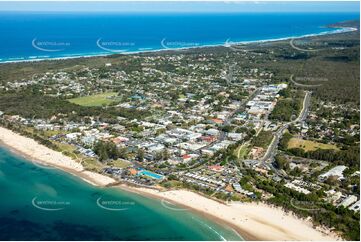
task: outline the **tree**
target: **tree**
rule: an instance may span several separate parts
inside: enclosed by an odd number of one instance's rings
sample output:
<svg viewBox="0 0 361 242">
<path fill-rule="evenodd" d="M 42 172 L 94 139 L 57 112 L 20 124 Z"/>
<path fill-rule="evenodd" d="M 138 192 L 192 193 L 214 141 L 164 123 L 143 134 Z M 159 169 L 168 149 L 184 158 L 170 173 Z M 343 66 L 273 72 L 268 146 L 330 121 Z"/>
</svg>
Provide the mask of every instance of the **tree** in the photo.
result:
<svg viewBox="0 0 361 242">
<path fill-rule="evenodd" d="M 289 169 L 289 162 L 284 156 L 280 155 L 276 155 L 275 158 L 275 164 L 278 169 Z"/>
<path fill-rule="evenodd" d="M 145 153 L 143 149 L 138 149 L 137 153 L 137 157 L 138 161 L 143 162 L 144 161 L 144 157 Z"/>
</svg>

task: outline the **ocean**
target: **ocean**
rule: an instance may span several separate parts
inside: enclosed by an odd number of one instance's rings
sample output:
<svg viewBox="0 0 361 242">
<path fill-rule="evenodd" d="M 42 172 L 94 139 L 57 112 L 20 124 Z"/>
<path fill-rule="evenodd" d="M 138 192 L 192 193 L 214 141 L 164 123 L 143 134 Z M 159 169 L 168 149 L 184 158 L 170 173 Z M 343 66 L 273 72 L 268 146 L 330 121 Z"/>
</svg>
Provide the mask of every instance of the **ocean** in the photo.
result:
<svg viewBox="0 0 361 242">
<path fill-rule="evenodd" d="M 192 13 L 188 14 L 176 13 L 172 14 L 160 13 L 138 13 L 134 14 L 114 13 L 64 13 L 58 12 L 54 13 L 38 12 L 0 12 L 0 62 L 7 62 L 56 58 L 61 58 L 150 51 L 169 49 L 189 48 L 212 45 L 223 45 L 227 43 L 276 39 L 302 36 L 312 34 L 318 34 L 335 30 L 326 27 L 327 25 L 342 21 L 359 19 L 359 15 L 355 13 L 238 13 L 226 14 Z"/>
<path fill-rule="evenodd" d="M 201 14 L 132 14 L 100 13 L 68 13 L 0 12 L 0 62 L 5 62 L 86 56 L 198 47 L 212 45 L 222 45 L 228 42 L 257 41 L 316 34 L 331 31 L 326 25 L 342 21 L 359 19 L 359 15 L 351 13 L 325 13 L 319 14 L 303 13 Z M 45 168 L 35 164 L 0 147 L 0 189 L 1 193 L 0 220 L 0 240 L 238 240 L 242 239 L 234 230 L 209 220 L 182 208 L 153 199 L 114 188 L 100 188 L 92 186 L 78 178 L 59 170 Z"/>
<path fill-rule="evenodd" d="M 235 231 L 225 225 L 220 225 L 182 208 L 171 204 L 114 188 L 103 188 L 95 187 L 74 176 L 57 169 L 50 169 L 33 163 L 11 152 L 4 148 L 0 147 L 0 189 L 1 193 L 0 220 L 0 240 L 213 240 L 238 240 L 242 239 Z"/>
</svg>

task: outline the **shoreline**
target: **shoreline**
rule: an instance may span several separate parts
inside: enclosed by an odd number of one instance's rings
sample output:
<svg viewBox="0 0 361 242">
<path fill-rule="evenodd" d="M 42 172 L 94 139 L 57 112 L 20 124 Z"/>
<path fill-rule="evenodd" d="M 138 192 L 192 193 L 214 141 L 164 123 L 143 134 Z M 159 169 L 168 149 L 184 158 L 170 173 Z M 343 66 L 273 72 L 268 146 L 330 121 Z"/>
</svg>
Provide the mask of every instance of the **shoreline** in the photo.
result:
<svg viewBox="0 0 361 242">
<path fill-rule="evenodd" d="M 226 204 L 215 201 L 197 193 L 185 190 L 172 190 L 160 191 L 155 189 L 147 188 L 135 187 L 123 184 L 116 184 L 116 180 L 107 176 L 97 173 L 84 170 L 83 166 L 75 161 L 59 152 L 50 149 L 38 143 L 34 140 L 21 135 L 0 126 L 0 146 L 4 147 L 14 153 L 23 157 L 33 164 L 43 168 L 54 169 L 53 167 L 60 169 L 75 176 L 92 185 L 101 187 L 110 186 L 128 192 L 134 193 L 159 200 L 165 208 L 172 209 L 164 205 L 164 202 L 171 205 L 176 205 L 190 210 L 221 225 L 225 225 L 230 228 L 234 229 L 241 237 L 247 240 L 321 240 L 331 241 L 342 240 L 337 234 L 328 230 L 321 231 L 313 227 L 311 221 L 307 221 L 299 218 L 292 214 L 287 213 L 280 208 L 268 205 L 264 203 L 240 203 L 234 202 Z"/>
<path fill-rule="evenodd" d="M 8 129 L 4 128 L 0 126 L 0 146 L 5 148 L 19 156 L 20 156 L 27 160 L 33 164 L 43 169 L 58 169 L 62 170 L 83 180 L 92 185 L 97 186 L 105 186 L 115 182 L 115 180 L 107 176 L 104 176 L 98 173 L 93 172 L 85 170 L 83 166 L 70 158 L 70 157 L 63 155 L 61 152 L 55 151 L 49 148 L 38 143 L 34 140 L 16 133 Z"/>
<path fill-rule="evenodd" d="M 243 45 L 274 42 L 296 39 L 300 39 L 304 38 L 321 36 L 328 35 L 345 33 L 350 32 L 356 31 L 359 29 L 352 27 L 330 27 L 335 30 L 323 31 L 317 33 L 313 33 L 301 35 L 291 36 L 276 38 L 256 40 L 242 41 L 229 41 L 232 39 L 229 38 L 224 42 L 216 44 L 208 44 L 188 47 L 168 48 L 161 43 L 161 49 L 155 49 L 139 50 L 124 52 L 118 52 L 116 51 L 107 53 L 101 52 L 97 53 L 79 54 L 70 54 L 66 56 L 57 57 L 53 57 L 38 59 L 31 58 L 27 59 L 24 57 L 15 57 L 12 59 L 17 59 L 24 58 L 20 60 L 4 60 L 0 59 L 0 64 L 24 63 L 31 62 L 29 63 L 44 61 L 52 61 L 72 59 L 89 58 L 104 57 L 108 57 L 112 55 L 130 55 L 152 53 L 171 51 L 180 51 L 196 49 L 222 47 L 231 48 L 238 45 Z"/>
</svg>

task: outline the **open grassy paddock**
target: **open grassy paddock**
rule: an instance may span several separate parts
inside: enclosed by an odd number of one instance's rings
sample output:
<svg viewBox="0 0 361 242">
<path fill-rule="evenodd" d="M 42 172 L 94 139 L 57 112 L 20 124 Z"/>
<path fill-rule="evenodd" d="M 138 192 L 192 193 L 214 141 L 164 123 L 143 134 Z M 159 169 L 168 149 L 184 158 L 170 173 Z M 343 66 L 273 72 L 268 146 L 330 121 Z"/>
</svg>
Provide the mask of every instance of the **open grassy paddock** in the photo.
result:
<svg viewBox="0 0 361 242">
<path fill-rule="evenodd" d="M 106 92 L 104 93 L 87 96 L 69 99 L 68 101 L 72 103 L 77 104 L 83 106 L 97 106 L 108 105 L 114 101 L 110 98 L 113 96 L 115 96 L 118 94 L 115 92 Z"/>
<path fill-rule="evenodd" d="M 300 139 L 301 138 L 291 138 L 289 142 L 288 143 L 288 149 L 295 148 L 301 148 L 305 150 L 306 152 L 309 151 L 313 151 L 319 149 L 330 149 L 339 150 L 335 145 L 329 144 L 325 144 L 313 141 Z"/>
</svg>

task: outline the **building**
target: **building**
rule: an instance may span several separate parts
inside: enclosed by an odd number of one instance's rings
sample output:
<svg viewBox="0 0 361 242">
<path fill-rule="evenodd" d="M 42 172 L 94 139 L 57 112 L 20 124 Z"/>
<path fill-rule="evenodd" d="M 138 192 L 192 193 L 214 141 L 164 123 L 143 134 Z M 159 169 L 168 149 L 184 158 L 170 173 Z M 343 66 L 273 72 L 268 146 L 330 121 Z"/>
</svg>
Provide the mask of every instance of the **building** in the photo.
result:
<svg viewBox="0 0 361 242">
<path fill-rule="evenodd" d="M 284 186 L 291 189 L 301 193 L 307 194 L 306 195 L 310 193 L 310 191 L 304 188 L 297 186 L 292 183 L 286 183 Z"/>
<path fill-rule="evenodd" d="M 208 166 L 208 170 L 209 169 L 216 172 L 220 172 L 224 170 L 224 167 L 219 165 L 210 165 L 212 166 Z"/>
<path fill-rule="evenodd" d="M 353 205 L 349 207 L 349 209 L 355 211 L 356 212 L 360 210 L 360 201 L 357 201 L 357 202 L 353 204 Z"/>
<path fill-rule="evenodd" d="M 347 197 L 337 206 L 342 206 L 347 207 L 356 202 L 358 199 L 355 195 L 351 195 Z"/>
<path fill-rule="evenodd" d="M 333 168 L 327 172 L 323 174 L 320 175 L 319 178 L 320 181 L 324 181 L 328 178 L 332 176 L 337 177 L 338 180 L 340 181 L 344 179 L 343 172 L 343 171 L 348 167 L 340 165 L 342 166 L 337 166 Z"/>
<path fill-rule="evenodd" d="M 342 193 L 338 191 L 337 193 L 335 190 L 330 190 L 325 192 L 327 196 L 327 198 L 325 200 L 333 204 L 334 206 L 337 202 L 337 201 L 341 199 L 342 197 Z"/>
<path fill-rule="evenodd" d="M 253 199 L 256 199 L 257 197 L 254 193 L 246 190 L 242 188 L 240 184 L 238 183 L 233 183 L 232 186 L 236 192 L 246 195 L 249 197 Z"/>
</svg>

